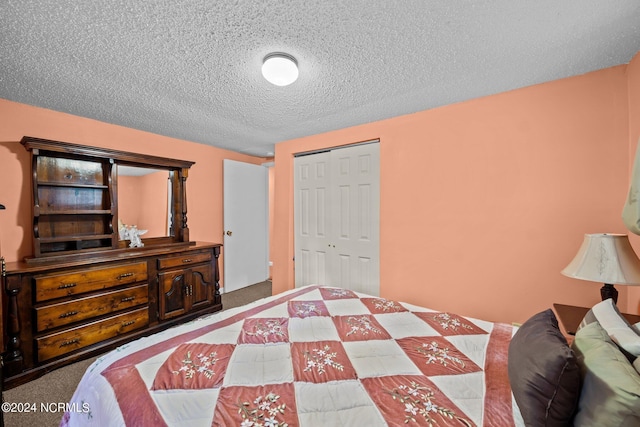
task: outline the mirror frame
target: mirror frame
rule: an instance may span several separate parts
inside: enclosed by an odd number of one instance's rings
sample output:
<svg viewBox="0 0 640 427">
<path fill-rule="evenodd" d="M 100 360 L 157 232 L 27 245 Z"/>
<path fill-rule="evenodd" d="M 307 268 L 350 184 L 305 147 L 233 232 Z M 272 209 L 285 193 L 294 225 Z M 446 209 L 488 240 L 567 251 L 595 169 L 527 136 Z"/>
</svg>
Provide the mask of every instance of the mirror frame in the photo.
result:
<svg viewBox="0 0 640 427">
<path fill-rule="evenodd" d="M 117 228 L 119 215 L 117 190 L 118 184 L 117 165 L 167 170 L 170 175 L 172 194 L 170 236 L 143 238 L 142 242 L 146 245 L 142 248 L 149 246 L 166 245 L 189 242 L 189 230 L 187 222 L 187 199 L 186 184 L 190 167 L 196 163 L 188 161 L 90 146 L 24 136 L 21 142 L 25 147 L 36 155 L 40 153 L 59 153 L 58 156 L 82 159 L 93 158 L 109 164 L 108 172 L 109 190 L 111 199 L 112 213 L 112 227 L 113 231 L 112 250 L 136 250 L 140 248 L 129 248 L 127 240 L 120 241 Z"/>
<path fill-rule="evenodd" d="M 171 235 L 162 237 L 142 238 L 142 242 L 146 245 L 154 245 L 189 242 L 189 230 L 187 222 L 187 204 L 186 185 L 189 169 L 195 162 L 167 158 L 119 151 L 107 150 L 116 165 L 157 169 L 166 169 L 170 174 L 172 198 L 171 205 Z M 114 170 L 115 179 L 113 179 L 113 196 L 115 208 L 114 223 L 116 230 L 119 216 L 118 201 L 118 196 L 117 166 Z M 126 240 L 118 241 L 118 248 L 127 248 L 128 244 Z"/>
</svg>

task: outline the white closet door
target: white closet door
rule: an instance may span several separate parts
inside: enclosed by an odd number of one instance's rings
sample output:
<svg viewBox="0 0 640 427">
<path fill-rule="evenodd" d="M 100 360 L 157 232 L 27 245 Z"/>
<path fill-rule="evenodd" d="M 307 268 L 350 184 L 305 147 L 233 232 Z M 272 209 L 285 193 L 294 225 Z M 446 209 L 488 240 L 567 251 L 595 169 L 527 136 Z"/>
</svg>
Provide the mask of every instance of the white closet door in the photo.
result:
<svg viewBox="0 0 640 427">
<path fill-rule="evenodd" d="M 296 287 L 305 286 L 311 284 L 318 284 L 331 285 L 330 278 L 326 276 L 330 269 L 328 257 L 331 242 L 329 218 L 328 219 L 330 194 L 330 151 L 311 155 L 300 156 L 294 159 L 294 195 L 295 259 L 295 281 Z"/>
<path fill-rule="evenodd" d="M 332 220 L 333 240 L 331 249 L 334 253 L 333 258 L 337 264 L 333 269 L 332 274 L 336 286 L 379 296 L 379 143 L 359 145 L 332 151 L 332 206 Z"/>
<path fill-rule="evenodd" d="M 379 144 L 371 143 L 336 149 L 331 151 L 296 157 L 294 162 L 295 252 L 295 272 L 296 286 L 315 284 L 338 286 L 379 296 Z"/>
</svg>

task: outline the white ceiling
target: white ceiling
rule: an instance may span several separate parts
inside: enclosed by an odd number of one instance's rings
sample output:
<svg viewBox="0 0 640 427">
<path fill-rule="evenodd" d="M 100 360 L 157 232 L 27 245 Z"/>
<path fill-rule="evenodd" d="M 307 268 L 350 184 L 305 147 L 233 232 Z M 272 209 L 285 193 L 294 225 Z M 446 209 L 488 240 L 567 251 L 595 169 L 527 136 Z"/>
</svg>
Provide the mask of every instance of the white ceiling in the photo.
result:
<svg viewBox="0 0 640 427">
<path fill-rule="evenodd" d="M 16 101 L 164 135 L 261 156 L 269 155 L 276 142 L 410 113 L 629 62 L 640 47 L 640 1 L 636 0 L 281 0 L 120 0 L 98 1 L 58 0 L 2 0 L 0 7 L 0 98 Z M 277 50 L 297 57 L 301 77 L 289 87 L 276 87 L 263 80 L 260 69 L 264 56 Z"/>
</svg>

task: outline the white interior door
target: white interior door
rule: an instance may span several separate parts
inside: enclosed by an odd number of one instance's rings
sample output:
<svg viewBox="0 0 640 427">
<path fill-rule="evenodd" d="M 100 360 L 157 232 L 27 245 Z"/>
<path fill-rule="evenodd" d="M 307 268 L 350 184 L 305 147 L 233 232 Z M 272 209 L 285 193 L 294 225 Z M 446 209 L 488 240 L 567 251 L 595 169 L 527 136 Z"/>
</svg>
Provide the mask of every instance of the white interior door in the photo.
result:
<svg viewBox="0 0 640 427">
<path fill-rule="evenodd" d="M 268 265 L 269 254 L 268 231 L 268 169 L 262 166 L 225 159 L 223 163 L 224 221 L 224 292 L 236 290 L 265 280 L 269 278 Z"/>
<path fill-rule="evenodd" d="M 379 143 L 369 143 L 308 155 L 296 157 L 294 161 L 294 175 L 295 274 L 296 286 L 319 284 L 342 287 L 379 296 Z"/>
</svg>

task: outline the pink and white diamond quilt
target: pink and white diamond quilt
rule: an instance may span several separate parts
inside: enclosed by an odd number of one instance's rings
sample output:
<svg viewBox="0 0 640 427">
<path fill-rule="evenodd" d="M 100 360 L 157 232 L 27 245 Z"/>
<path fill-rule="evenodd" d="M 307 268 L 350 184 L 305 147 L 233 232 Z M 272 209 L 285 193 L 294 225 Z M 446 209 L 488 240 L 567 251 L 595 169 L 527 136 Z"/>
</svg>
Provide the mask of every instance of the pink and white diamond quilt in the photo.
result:
<svg viewBox="0 0 640 427">
<path fill-rule="evenodd" d="M 98 359 L 86 372 L 71 401 L 81 407 L 86 403 L 91 411 L 65 414 L 61 426 L 290 426 L 524 426 L 512 396 L 507 375 L 507 350 L 513 331 L 512 326 L 467 318 L 338 288 L 309 286 L 289 291 L 239 308 L 227 310 L 125 345 Z"/>
</svg>

